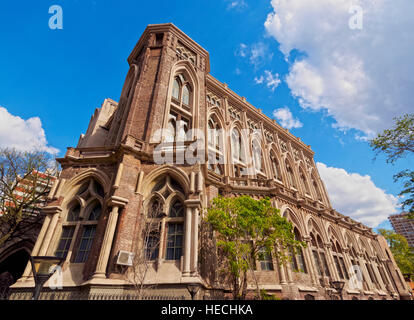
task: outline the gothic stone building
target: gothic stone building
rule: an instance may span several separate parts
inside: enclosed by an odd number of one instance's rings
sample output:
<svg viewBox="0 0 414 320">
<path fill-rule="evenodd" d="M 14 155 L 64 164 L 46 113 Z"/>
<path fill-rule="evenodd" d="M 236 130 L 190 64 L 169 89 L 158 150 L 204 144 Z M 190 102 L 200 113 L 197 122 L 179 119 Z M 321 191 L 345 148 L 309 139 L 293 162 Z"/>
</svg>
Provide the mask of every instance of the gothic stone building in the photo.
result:
<svg viewBox="0 0 414 320">
<path fill-rule="evenodd" d="M 93 114 L 86 134 L 81 136 L 76 148 L 69 148 L 64 158 L 58 159 L 62 167 L 61 175 L 52 188 L 49 197 L 51 201 L 44 211 L 47 215 L 31 255 L 56 255 L 64 258 L 62 292 L 129 292 L 135 289 L 128 277 L 128 260 L 143 244 L 142 230 L 150 218 L 158 221 L 159 230 L 147 236 L 144 250 L 149 250 L 152 262 L 143 282 L 160 294 L 188 296 L 188 283 L 198 283 L 202 286 L 197 298 L 209 298 L 212 292 L 228 292 L 227 287 L 219 281 L 219 267 L 213 236 L 203 224 L 204 209 L 216 195 L 249 195 L 256 199 L 267 197 L 293 225 L 296 238 L 307 243 L 307 247 L 292 257 L 291 262 L 281 266 L 272 256 L 257 262 L 255 273 L 261 289 L 280 298 L 295 299 L 330 299 L 333 291 L 331 281 L 345 280 L 344 299 L 398 299 L 409 295 L 409 291 L 384 239 L 373 233 L 371 229 L 334 210 L 314 162 L 311 148 L 216 79 L 209 74 L 209 53 L 172 24 L 148 25 L 128 59 L 129 68 L 119 102 L 108 99 Z M 199 129 L 207 137 L 197 150 L 206 161 L 179 161 L 197 138 L 191 129 Z M 22 277 L 13 287 L 15 299 L 34 288 L 29 264 Z M 163 163 L 157 160 L 172 156 L 173 161 Z M 247 170 L 249 159 L 253 159 L 253 170 Z M 229 135 L 215 135 L 222 129 Z M 253 281 L 249 288 L 255 290 Z"/>
</svg>

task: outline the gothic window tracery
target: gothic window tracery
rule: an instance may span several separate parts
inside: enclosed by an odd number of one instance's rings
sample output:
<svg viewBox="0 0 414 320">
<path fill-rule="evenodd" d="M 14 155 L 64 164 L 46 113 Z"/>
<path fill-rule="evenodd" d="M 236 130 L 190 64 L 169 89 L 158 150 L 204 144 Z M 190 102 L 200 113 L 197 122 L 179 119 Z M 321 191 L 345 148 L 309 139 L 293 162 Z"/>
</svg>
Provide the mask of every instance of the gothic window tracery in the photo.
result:
<svg viewBox="0 0 414 320">
<path fill-rule="evenodd" d="M 153 226 L 154 232 L 145 234 L 144 239 L 144 248 L 147 257 L 151 260 L 158 260 L 159 258 L 167 260 L 179 260 L 183 254 L 184 242 L 184 227 L 185 207 L 182 199 L 184 199 L 183 189 L 179 183 L 169 175 L 167 175 L 159 180 L 155 185 L 149 197 L 151 199 L 147 205 L 147 225 Z M 164 245 L 160 249 L 161 239 L 166 239 Z"/>
<path fill-rule="evenodd" d="M 102 186 L 95 180 L 91 179 L 80 187 L 72 202 L 69 210 L 66 216 L 66 220 L 62 224 L 62 230 L 59 242 L 55 252 L 56 257 L 68 258 L 68 254 L 71 253 L 70 260 L 75 263 L 83 263 L 87 261 L 93 243 L 98 222 L 102 214 L 102 206 L 104 194 Z"/>
</svg>

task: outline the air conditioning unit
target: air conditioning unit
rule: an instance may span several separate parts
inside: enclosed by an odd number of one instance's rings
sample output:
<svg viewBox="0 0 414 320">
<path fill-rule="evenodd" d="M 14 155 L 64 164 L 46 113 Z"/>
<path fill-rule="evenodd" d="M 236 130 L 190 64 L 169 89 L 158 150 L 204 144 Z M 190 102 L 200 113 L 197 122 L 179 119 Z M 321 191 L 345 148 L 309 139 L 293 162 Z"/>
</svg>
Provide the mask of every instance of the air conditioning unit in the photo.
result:
<svg viewBox="0 0 414 320">
<path fill-rule="evenodd" d="M 135 255 L 134 253 L 121 250 L 120 249 L 117 259 L 117 264 L 119 265 L 132 266 L 134 257 Z"/>
</svg>

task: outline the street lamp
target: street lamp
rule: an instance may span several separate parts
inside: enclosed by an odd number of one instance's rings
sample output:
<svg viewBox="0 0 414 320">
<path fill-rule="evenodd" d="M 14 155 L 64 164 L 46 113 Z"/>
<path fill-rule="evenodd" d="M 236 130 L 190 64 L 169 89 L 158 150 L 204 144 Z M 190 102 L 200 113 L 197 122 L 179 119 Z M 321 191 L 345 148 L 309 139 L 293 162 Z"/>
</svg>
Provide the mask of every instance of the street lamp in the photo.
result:
<svg viewBox="0 0 414 320">
<path fill-rule="evenodd" d="M 32 266 L 32 270 L 35 282 L 35 287 L 33 296 L 32 300 L 38 300 L 41 291 L 44 284 L 54 273 L 57 269 L 57 267 L 61 265 L 64 259 L 59 257 L 49 256 L 30 256 L 30 261 Z"/>
<path fill-rule="evenodd" d="M 191 296 L 191 299 L 194 300 L 195 296 L 199 290 L 200 288 L 200 284 L 198 283 L 191 283 L 187 285 L 187 288 Z"/>
<path fill-rule="evenodd" d="M 332 285 L 335 290 L 339 293 L 341 301 L 342 300 L 343 300 L 342 292 L 345 284 L 345 281 L 332 281 Z"/>
</svg>

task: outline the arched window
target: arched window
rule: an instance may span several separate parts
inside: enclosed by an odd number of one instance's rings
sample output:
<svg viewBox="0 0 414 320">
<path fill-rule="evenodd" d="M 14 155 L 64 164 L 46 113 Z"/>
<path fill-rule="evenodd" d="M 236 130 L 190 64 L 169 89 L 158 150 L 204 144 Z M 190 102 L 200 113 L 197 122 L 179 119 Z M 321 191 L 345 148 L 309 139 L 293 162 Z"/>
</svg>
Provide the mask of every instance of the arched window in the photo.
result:
<svg viewBox="0 0 414 320">
<path fill-rule="evenodd" d="M 271 154 L 271 162 L 273 173 L 273 178 L 277 180 L 282 181 L 282 178 L 279 163 L 276 157 L 272 152 Z"/>
<path fill-rule="evenodd" d="M 233 129 L 232 134 L 232 144 L 233 150 L 232 155 L 233 153 L 233 159 L 240 161 L 244 160 L 243 159 L 242 146 L 242 139 L 240 134 L 238 130 L 237 129 Z"/>
<path fill-rule="evenodd" d="M 179 183 L 169 175 L 160 178 L 155 185 L 150 196 L 150 200 L 147 205 L 147 221 L 146 228 L 150 228 L 152 232 L 144 232 L 144 249 L 149 260 L 157 260 L 159 257 L 162 260 L 179 260 L 183 254 L 184 246 L 184 226 L 185 208 L 181 199 L 184 198 L 183 189 Z M 164 246 L 160 249 L 161 239 L 164 239 Z"/>
<path fill-rule="evenodd" d="M 298 272 L 307 273 L 307 269 L 306 265 L 302 248 L 300 248 L 296 249 L 296 253 L 291 247 L 290 249 L 291 265 L 292 269 L 294 272 Z M 299 232 L 297 228 L 295 226 L 294 230 L 295 240 L 300 241 L 302 241 L 302 239 Z"/>
<path fill-rule="evenodd" d="M 312 174 L 312 184 L 316 194 L 317 198 L 317 200 L 322 201 L 322 195 L 319 188 L 318 184 L 314 176 Z"/>
<path fill-rule="evenodd" d="M 223 143 L 222 142 L 223 137 L 222 136 L 222 131 L 220 127 L 219 123 L 214 115 L 209 119 L 208 124 L 208 169 L 214 172 L 219 175 L 222 175 L 224 172 L 222 166 L 224 162 L 224 156 L 222 148 Z"/>
<path fill-rule="evenodd" d="M 301 168 L 300 173 L 300 178 L 303 190 L 306 193 L 304 194 L 310 195 L 309 185 L 308 184 L 305 174 Z"/>
<path fill-rule="evenodd" d="M 295 179 L 293 170 L 288 161 L 285 162 L 286 166 L 286 170 L 288 175 L 289 185 L 289 186 L 295 188 L 296 190 L 297 186 L 296 183 L 296 179 Z"/>
<path fill-rule="evenodd" d="M 331 277 L 330 271 L 329 270 L 324 247 L 321 239 L 319 235 L 320 234 L 317 234 L 311 233 L 311 242 L 312 246 L 311 248 L 316 268 L 321 281 L 323 277 Z"/>
<path fill-rule="evenodd" d="M 261 172 L 263 167 L 262 164 L 263 164 L 263 160 L 261 147 L 259 143 L 255 138 L 252 143 L 252 147 L 253 159 L 254 167 L 256 172 Z"/>
<path fill-rule="evenodd" d="M 187 132 L 191 129 L 192 109 L 192 94 L 191 85 L 184 74 L 180 73 L 174 79 L 171 90 L 171 100 L 169 106 L 169 112 L 168 119 L 166 122 L 166 134 L 164 134 L 164 142 L 187 141 Z"/>
<path fill-rule="evenodd" d="M 93 243 L 98 222 L 102 214 L 102 205 L 105 194 L 102 186 L 96 180 L 92 179 L 79 187 L 75 199 L 69 209 L 66 217 L 66 221 L 62 223 L 62 230 L 59 242 L 55 251 L 55 255 L 76 263 L 83 263 L 87 261 Z"/>
<path fill-rule="evenodd" d="M 235 127 L 232 131 L 232 155 L 234 167 L 234 171 L 235 177 L 241 177 L 244 169 L 245 167 L 243 163 L 245 158 L 244 155 L 244 147 L 242 138 L 240 133 Z"/>
<path fill-rule="evenodd" d="M 341 247 L 340 247 L 338 242 L 335 240 L 331 240 L 332 252 L 333 257 L 338 274 L 341 280 L 342 279 L 349 279 L 349 277 L 347 269 L 345 265 L 344 259 Z"/>
</svg>

